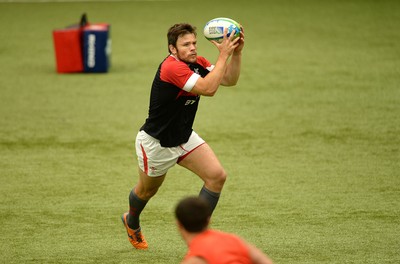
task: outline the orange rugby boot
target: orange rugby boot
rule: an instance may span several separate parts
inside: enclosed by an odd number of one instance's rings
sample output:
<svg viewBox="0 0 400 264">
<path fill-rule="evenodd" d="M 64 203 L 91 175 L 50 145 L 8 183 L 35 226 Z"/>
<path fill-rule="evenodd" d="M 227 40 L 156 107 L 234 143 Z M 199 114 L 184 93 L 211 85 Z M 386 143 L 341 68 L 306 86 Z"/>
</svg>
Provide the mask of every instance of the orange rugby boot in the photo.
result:
<svg viewBox="0 0 400 264">
<path fill-rule="evenodd" d="M 121 219 L 127 231 L 128 237 L 128 239 L 133 246 L 134 247 L 137 249 L 147 249 L 148 247 L 148 245 L 141 231 L 141 230 L 140 226 L 138 229 L 134 230 L 128 227 L 127 220 L 126 220 L 128 213 L 128 211 L 121 216 Z"/>
</svg>

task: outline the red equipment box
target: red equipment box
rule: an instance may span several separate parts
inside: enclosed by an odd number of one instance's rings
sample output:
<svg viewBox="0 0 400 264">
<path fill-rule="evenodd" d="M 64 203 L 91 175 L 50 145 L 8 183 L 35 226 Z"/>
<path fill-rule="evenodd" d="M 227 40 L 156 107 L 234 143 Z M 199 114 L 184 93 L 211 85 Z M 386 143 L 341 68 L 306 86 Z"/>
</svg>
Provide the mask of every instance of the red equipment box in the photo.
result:
<svg viewBox="0 0 400 264">
<path fill-rule="evenodd" d="M 72 28 L 61 29 L 53 31 L 53 36 L 55 52 L 56 60 L 56 67 L 58 73 L 65 73 L 82 72 L 83 70 L 82 40 L 82 32 L 81 27 L 70 27 Z"/>
</svg>

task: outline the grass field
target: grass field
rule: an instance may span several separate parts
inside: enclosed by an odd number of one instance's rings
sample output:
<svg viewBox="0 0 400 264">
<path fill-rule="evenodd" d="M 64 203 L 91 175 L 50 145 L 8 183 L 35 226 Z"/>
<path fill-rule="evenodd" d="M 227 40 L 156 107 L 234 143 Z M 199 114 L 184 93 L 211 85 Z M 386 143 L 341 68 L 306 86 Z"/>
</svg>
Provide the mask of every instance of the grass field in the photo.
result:
<svg viewBox="0 0 400 264">
<path fill-rule="evenodd" d="M 142 227 L 150 246 L 146 252 L 131 249 L 119 216 L 128 209 L 128 194 L 136 179 L 136 163 L 133 143 L 138 129 L 146 117 L 150 86 L 157 66 L 167 54 L 166 29 L 175 22 L 189 22 L 199 27 L 198 52 L 215 62 L 217 50 L 202 37 L 201 29 L 209 19 L 221 16 L 231 17 L 245 25 L 246 39 L 240 83 L 235 88 L 221 88 L 215 97 L 202 99 L 194 128 L 214 149 L 230 175 L 213 218 L 213 228 L 238 234 L 264 251 L 277 263 L 400 263 L 400 2 L 395 0 L 281 1 L 195 1 L 37 2 L 0 0 L 0 227 L 0 263 L 178 263 L 187 250 L 175 227 L 173 209 L 178 200 L 187 195 L 197 194 L 203 183 L 193 175 L 178 166 L 172 169 L 159 193 L 150 202 L 142 215 Z M 83 12 L 87 12 L 90 22 L 110 22 L 112 39 L 112 66 L 108 74 L 56 74 L 52 30 L 76 23 Z"/>
</svg>

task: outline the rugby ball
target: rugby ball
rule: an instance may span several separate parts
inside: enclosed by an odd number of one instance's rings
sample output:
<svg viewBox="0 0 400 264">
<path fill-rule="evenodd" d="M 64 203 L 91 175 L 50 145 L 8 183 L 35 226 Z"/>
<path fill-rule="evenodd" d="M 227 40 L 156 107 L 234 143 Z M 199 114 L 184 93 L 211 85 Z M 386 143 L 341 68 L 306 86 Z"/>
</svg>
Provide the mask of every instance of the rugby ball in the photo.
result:
<svg viewBox="0 0 400 264">
<path fill-rule="evenodd" d="M 240 34 L 240 24 L 235 21 L 229 18 L 219 17 L 221 18 L 215 18 L 206 23 L 203 33 L 206 39 L 215 41 L 220 42 L 222 41 L 224 34 L 224 29 L 228 27 L 228 32 L 227 36 L 229 37 L 232 31 L 235 31 L 235 37 L 238 37 Z"/>
</svg>

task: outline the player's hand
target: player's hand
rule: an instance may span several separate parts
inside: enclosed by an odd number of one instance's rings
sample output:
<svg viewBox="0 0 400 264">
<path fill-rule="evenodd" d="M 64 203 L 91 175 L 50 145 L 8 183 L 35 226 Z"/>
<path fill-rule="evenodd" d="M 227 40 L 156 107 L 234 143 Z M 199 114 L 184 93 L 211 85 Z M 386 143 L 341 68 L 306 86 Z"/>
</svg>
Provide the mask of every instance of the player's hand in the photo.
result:
<svg viewBox="0 0 400 264">
<path fill-rule="evenodd" d="M 228 32 L 228 30 L 226 27 L 224 30 L 224 36 L 222 42 L 219 43 L 215 41 L 211 41 L 218 49 L 220 53 L 220 55 L 226 55 L 228 59 L 230 55 L 231 56 L 237 47 L 239 46 L 240 42 L 239 43 L 240 38 L 235 38 L 235 31 L 232 31 L 229 37 L 227 36 Z"/>
<path fill-rule="evenodd" d="M 244 29 L 242 25 L 240 25 L 241 33 L 240 31 L 239 41 L 238 40 L 239 45 L 235 48 L 234 53 L 235 54 L 241 54 L 242 51 L 244 47 L 244 41 L 245 43 L 244 39 L 245 37 L 244 33 Z"/>
</svg>

